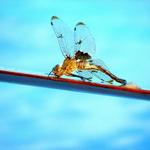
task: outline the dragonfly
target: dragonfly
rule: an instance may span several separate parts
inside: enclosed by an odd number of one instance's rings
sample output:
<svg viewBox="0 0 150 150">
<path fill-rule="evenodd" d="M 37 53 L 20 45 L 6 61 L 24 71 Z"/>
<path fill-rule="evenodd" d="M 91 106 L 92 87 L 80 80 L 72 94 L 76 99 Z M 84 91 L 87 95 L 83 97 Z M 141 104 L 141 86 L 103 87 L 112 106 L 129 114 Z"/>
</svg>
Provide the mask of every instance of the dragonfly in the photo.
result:
<svg viewBox="0 0 150 150">
<path fill-rule="evenodd" d="M 86 25 L 86 24 L 82 22 L 78 22 L 75 26 L 73 32 L 59 17 L 55 16 L 51 16 L 51 25 L 57 38 L 61 51 L 65 59 L 64 60 L 62 64 L 62 65 L 57 64 L 52 70 L 49 74 L 59 78 L 63 76 L 75 77 L 79 78 L 83 81 L 92 81 L 95 76 L 101 83 L 108 84 L 114 84 L 114 82 L 116 82 L 122 85 L 126 85 L 127 81 L 118 77 L 112 73 L 101 59 L 94 59 L 94 57 L 92 57 L 96 50 L 96 46 L 95 41 L 89 29 Z"/>
</svg>

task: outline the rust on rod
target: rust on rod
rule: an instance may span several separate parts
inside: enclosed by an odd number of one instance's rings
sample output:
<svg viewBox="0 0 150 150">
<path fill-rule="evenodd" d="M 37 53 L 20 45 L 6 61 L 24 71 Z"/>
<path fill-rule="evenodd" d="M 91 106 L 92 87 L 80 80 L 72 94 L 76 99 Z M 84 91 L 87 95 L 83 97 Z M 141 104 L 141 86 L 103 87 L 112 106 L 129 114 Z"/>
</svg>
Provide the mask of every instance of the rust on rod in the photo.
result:
<svg viewBox="0 0 150 150">
<path fill-rule="evenodd" d="M 20 72 L 8 71 L 4 70 L 0 70 L 0 81 L 3 82 L 14 83 L 28 85 L 43 87 L 59 89 L 66 90 L 82 92 L 97 94 L 101 94 L 114 96 L 132 98 L 141 99 L 150 100 L 150 90 L 138 89 L 126 88 L 128 87 L 120 86 L 108 85 L 91 82 L 87 82 L 70 79 L 60 78 L 50 77 L 42 75 L 32 74 L 24 73 Z"/>
</svg>

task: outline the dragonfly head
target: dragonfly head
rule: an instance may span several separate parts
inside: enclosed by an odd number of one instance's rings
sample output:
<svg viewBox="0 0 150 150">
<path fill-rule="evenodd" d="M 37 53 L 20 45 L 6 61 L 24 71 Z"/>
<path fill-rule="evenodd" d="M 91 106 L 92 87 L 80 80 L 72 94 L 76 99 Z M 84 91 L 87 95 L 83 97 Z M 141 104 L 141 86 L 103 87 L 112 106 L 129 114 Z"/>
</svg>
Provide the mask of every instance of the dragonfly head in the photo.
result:
<svg viewBox="0 0 150 150">
<path fill-rule="evenodd" d="M 52 73 L 55 75 L 53 76 L 60 77 L 60 71 L 61 67 L 57 64 L 54 68 L 53 66 Z"/>
</svg>

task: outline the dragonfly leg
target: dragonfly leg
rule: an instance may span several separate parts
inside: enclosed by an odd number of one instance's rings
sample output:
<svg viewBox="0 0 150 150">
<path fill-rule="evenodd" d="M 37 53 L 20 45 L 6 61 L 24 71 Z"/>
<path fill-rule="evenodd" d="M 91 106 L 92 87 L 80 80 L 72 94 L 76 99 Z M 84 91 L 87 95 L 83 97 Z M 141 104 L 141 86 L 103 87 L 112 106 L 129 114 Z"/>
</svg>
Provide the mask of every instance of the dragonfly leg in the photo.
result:
<svg viewBox="0 0 150 150">
<path fill-rule="evenodd" d="M 55 75 L 53 73 L 53 69 L 48 73 L 48 77 L 51 75 Z"/>
<path fill-rule="evenodd" d="M 85 78 L 85 77 L 74 74 L 70 74 L 70 76 L 79 78 L 83 81 L 87 81 L 85 80 L 91 81 L 92 78 Z"/>
<path fill-rule="evenodd" d="M 48 78 L 52 73 L 52 72 L 51 70 L 48 74 Z"/>
</svg>

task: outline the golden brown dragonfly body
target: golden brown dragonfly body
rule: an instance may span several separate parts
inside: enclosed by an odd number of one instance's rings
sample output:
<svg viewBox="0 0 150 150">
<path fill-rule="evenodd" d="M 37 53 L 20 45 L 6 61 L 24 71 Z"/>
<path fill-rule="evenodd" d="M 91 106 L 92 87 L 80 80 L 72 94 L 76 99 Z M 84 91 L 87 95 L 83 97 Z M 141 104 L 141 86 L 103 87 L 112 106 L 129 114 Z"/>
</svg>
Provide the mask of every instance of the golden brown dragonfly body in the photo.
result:
<svg viewBox="0 0 150 150">
<path fill-rule="evenodd" d="M 114 81 L 121 83 L 121 85 L 125 85 L 126 84 L 126 80 L 122 79 L 119 78 L 110 72 L 105 65 L 101 60 L 92 59 L 90 52 L 94 53 L 93 52 L 95 48 L 95 45 L 94 40 L 88 29 L 85 25 L 84 23 L 80 22 L 75 26 L 74 31 L 74 36 L 72 39 L 72 34 L 64 24 L 58 17 L 54 16 L 53 16 L 51 20 L 51 24 L 58 40 L 61 50 L 65 58 L 62 65 L 56 65 L 51 72 L 56 77 L 62 77 L 63 75 L 67 76 L 78 77 L 85 81 L 87 81 L 85 80 L 91 81 L 93 77 L 94 76 L 100 79 L 103 83 L 113 84 L 113 80 Z M 74 74 L 74 73 L 78 73 L 79 74 Z"/>
<path fill-rule="evenodd" d="M 88 62 L 86 61 L 78 61 L 74 58 L 65 58 L 64 62 L 63 62 L 62 66 L 58 65 L 56 65 L 54 69 L 52 71 L 56 77 L 60 77 L 64 75 L 67 76 L 73 76 L 73 72 L 78 71 L 83 71 L 87 70 L 100 71 L 106 74 L 112 78 L 112 80 L 106 81 L 111 84 L 112 84 L 113 80 L 117 81 L 118 82 L 124 84 L 122 85 L 126 84 L 126 80 L 122 79 L 119 78 L 114 75 L 109 71 L 105 69 L 100 66 L 92 65 Z M 79 77 L 78 75 L 77 77 Z"/>
<path fill-rule="evenodd" d="M 53 71 L 54 75 L 58 77 L 61 77 L 63 75 L 69 76 L 74 72 L 80 70 L 84 70 L 82 71 L 86 70 L 90 70 L 95 69 L 93 70 L 98 70 L 98 67 L 94 65 L 90 65 L 88 62 L 81 60 L 83 61 L 78 61 L 74 58 L 65 58 L 64 62 L 63 62 L 62 66 L 56 65 L 56 67 Z"/>
</svg>

